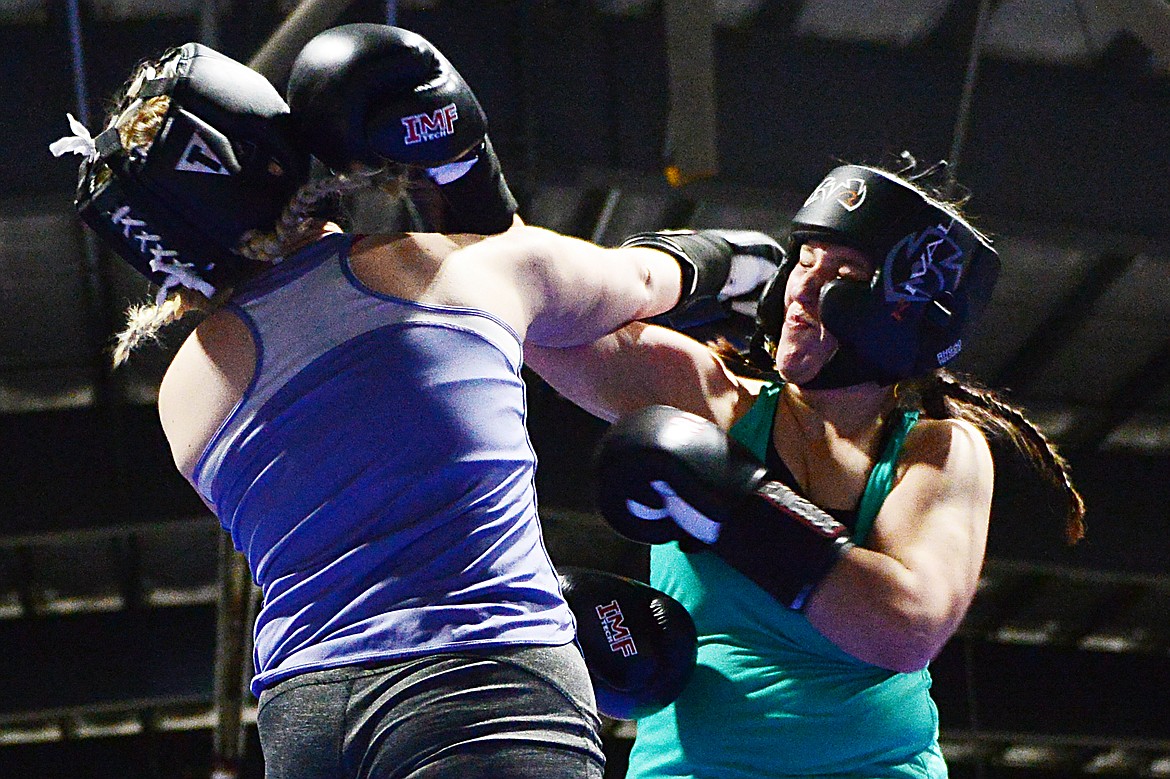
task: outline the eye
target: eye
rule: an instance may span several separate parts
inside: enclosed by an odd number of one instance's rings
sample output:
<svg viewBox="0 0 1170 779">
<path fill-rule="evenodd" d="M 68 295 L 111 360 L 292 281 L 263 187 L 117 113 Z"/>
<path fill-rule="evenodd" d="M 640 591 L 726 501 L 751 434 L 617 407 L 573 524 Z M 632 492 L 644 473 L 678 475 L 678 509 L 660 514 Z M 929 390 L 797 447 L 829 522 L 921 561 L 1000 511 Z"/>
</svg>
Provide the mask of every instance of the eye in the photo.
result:
<svg viewBox="0 0 1170 779">
<path fill-rule="evenodd" d="M 853 252 L 848 256 L 842 257 L 838 266 L 837 275 L 843 279 L 868 282 L 872 278 L 874 270 L 873 263 L 864 255 L 858 252 Z"/>
</svg>

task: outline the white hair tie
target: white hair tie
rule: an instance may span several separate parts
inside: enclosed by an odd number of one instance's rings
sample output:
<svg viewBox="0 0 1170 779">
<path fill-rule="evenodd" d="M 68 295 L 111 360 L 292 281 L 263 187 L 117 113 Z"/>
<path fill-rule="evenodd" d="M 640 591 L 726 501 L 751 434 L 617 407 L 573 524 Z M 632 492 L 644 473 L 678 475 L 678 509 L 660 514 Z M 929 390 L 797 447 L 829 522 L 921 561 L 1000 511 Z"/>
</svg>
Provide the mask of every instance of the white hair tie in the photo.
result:
<svg viewBox="0 0 1170 779">
<path fill-rule="evenodd" d="M 70 136 L 65 136 L 50 144 L 49 149 L 53 155 L 59 157 L 65 154 L 72 153 L 83 155 L 90 161 L 96 160 L 98 156 L 95 140 L 91 135 L 86 127 L 74 118 L 71 113 L 66 115 L 71 129 L 74 134 Z"/>
</svg>

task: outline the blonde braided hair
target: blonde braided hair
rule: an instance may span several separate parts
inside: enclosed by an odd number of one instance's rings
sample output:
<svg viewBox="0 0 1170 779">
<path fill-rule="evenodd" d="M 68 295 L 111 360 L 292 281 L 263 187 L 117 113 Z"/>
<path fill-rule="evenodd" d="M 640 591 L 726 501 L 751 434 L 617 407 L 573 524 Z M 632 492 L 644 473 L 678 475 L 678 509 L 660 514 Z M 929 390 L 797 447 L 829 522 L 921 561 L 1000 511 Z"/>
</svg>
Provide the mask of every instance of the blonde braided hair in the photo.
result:
<svg viewBox="0 0 1170 779">
<path fill-rule="evenodd" d="M 365 187 L 378 186 L 393 196 L 401 196 L 405 190 L 400 184 L 406 175 L 402 166 L 391 166 L 385 169 L 371 169 L 326 177 L 306 183 L 293 195 L 271 232 L 251 231 L 244 235 L 234 251 L 244 257 L 260 262 L 275 263 L 320 233 L 327 220 L 315 215 L 313 210 L 325 199 L 354 192 Z M 111 354 L 114 368 L 124 363 L 132 351 L 145 341 L 157 341 L 161 329 L 194 311 L 210 313 L 232 296 L 233 288 L 219 288 L 211 298 L 193 289 L 179 286 L 171 289 L 163 300 L 129 307 L 125 328 L 115 336 Z M 133 72 L 110 112 L 106 127 L 117 127 L 123 148 L 149 150 L 170 108 L 170 97 L 161 95 L 141 101 L 137 96 L 143 84 L 166 70 L 167 63 L 172 60 L 169 52 L 158 59 L 144 61 Z M 107 169 L 98 173 L 97 180 L 111 174 Z"/>
<path fill-rule="evenodd" d="M 342 196 L 370 188 L 379 188 L 397 197 L 403 193 L 406 171 L 403 166 L 392 165 L 379 169 L 364 169 L 353 172 L 342 173 L 307 182 L 295 193 L 270 232 L 250 231 L 243 236 L 235 251 L 246 258 L 262 262 L 278 262 L 287 254 L 299 247 L 307 239 L 319 233 L 328 220 L 313 214 L 319 204 L 335 196 Z"/>
<path fill-rule="evenodd" d="M 128 359 L 131 351 L 145 340 L 157 340 L 159 330 L 166 325 L 179 319 L 190 311 L 207 309 L 212 303 L 202 294 L 186 288 L 175 288 L 162 303 L 138 304 L 127 310 L 127 326 L 116 335 L 112 351 L 113 366 L 118 367 Z M 169 96 L 155 96 L 139 103 L 135 96 L 144 81 L 158 72 L 158 61 L 143 62 L 131 78 L 118 107 L 112 110 L 107 127 L 117 126 L 120 140 L 124 148 L 148 151 L 169 109 L 171 100 Z M 103 178 L 111 175 L 107 167 L 97 173 L 96 180 L 100 185 Z"/>
<path fill-rule="evenodd" d="M 292 197 L 271 232 L 251 231 L 243 236 L 235 251 L 242 256 L 259 262 L 275 264 L 319 233 L 328 221 L 313 214 L 315 207 L 330 197 L 351 193 L 366 187 L 377 186 L 390 190 L 401 174 L 398 169 L 382 169 L 350 174 L 338 174 L 307 182 Z M 200 292 L 184 287 L 174 287 L 162 302 L 135 305 L 128 310 L 126 327 L 114 338 L 113 363 L 116 368 L 126 361 L 133 350 L 145 341 L 157 341 L 160 330 L 192 312 L 211 313 L 231 297 L 234 287 L 222 287 L 210 299 Z"/>
<path fill-rule="evenodd" d="M 160 304 L 154 302 L 132 305 L 127 311 L 126 327 L 115 336 L 112 352 L 112 363 L 115 368 L 127 361 L 132 351 L 145 341 L 158 341 L 158 334 L 166 326 L 179 320 L 193 311 L 209 313 L 219 307 L 232 294 L 230 287 L 220 290 L 210 299 L 201 293 L 184 287 L 175 287 Z"/>
<path fill-rule="evenodd" d="M 382 169 L 338 174 L 307 182 L 295 193 L 270 232 L 251 231 L 243 236 L 234 251 L 242 256 L 259 262 L 275 264 L 320 233 L 328 221 L 314 214 L 315 208 L 326 199 L 355 192 L 367 187 L 377 187 L 396 197 L 403 195 L 406 170 L 398 165 Z M 125 362 L 133 350 L 145 341 L 157 341 L 160 330 L 192 312 L 211 313 L 231 297 L 234 287 L 222 287 L 210 299 L 198 291 L 183 287 L 175 287 L 161 303 L 146 303 L 133 306 L 128 310 L 126 327 L 114 337 L 113 364 L 116 368 Z"/>
</svg>

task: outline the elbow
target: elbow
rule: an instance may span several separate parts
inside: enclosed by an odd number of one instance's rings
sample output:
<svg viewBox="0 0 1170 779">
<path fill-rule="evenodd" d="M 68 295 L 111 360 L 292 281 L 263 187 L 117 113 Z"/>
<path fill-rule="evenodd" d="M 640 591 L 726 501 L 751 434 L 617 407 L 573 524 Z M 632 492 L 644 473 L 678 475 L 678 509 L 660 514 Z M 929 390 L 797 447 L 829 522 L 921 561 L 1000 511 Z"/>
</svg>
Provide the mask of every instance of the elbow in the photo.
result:
<svg viewBox="0 0 1170 779">
<path fill-rule="evenodd" d="M 910 673 L 922 670 L 930 664 L 957 630 L 962 618 L 962 612 L 946 604 L 939 603 L 929 598 L 917 598 L 904 601 L 896 606 L 890 618 L 888 639 L 877 665 L 901 673 Z"/>
<path fill-rule="evenodd" d="M 950 581 L 950 577 L 929 576 L 914 572 L 900 565 L 885 565 L 880 576 L 864 575 L 865 567 L 838 565 L 809 601 L 807 615 L 813 625 L 843 649 L 864 662 L 893 672 L 914 673 L 927 667 L 958 629 L 974 593 Z"/>
<path fill-rule="evenodd" d="M 684 296 L 681 289 L 682 279 L 678 261 L 670 254 L 655 248 L 637 246 L 618 249 L 623 257 L 630 261 L 637 274 L 636 282 L 629 291 L 632 299 L 638 299 L 638 310 L 637 319 L 646 319 L 666 313 L 679 306 Z"/>
<path fill-rule="evenodd" d="M 936 635 L 912 634 L 904 634 L 895 640 L 888 642 L 878 656 L 870 660 L 874 665 L 899 673 L 913 673 L 925 669 L 941 651 L 950 635 L 940 639 Z"/>
<path fill-rule="evenodd" d="M 663 313 L 670 307 L 661 292 L 661 284 L 658 278 L 648 266 L 643 265 L 638 270 L 638 276 L 635 282 L 630 284 L 626 289 L 625 293 L 633 308 L 633 314 L 630 320 L 646 320 Z"/>
<path fill-rule="evenodd" d="M 897 653 L 886 662 L 877 663 L 882 667 L 897 673 L 915 673 L 926 668 L 942 648 L 940 647 L 927 651 L 908 649 Z"/>
<path fill-rule="evenodd" d="M 674 309 L 677 299 L 670 294 L 668 285 L 664 284 L 659 276 L 655 275 L 651 269 L 647 268 L 643 272 L 642 285 L 639 291 L 642 299 L 640 313 L 637 319 L 643 320 L 664 314 Z"/>
</svg>

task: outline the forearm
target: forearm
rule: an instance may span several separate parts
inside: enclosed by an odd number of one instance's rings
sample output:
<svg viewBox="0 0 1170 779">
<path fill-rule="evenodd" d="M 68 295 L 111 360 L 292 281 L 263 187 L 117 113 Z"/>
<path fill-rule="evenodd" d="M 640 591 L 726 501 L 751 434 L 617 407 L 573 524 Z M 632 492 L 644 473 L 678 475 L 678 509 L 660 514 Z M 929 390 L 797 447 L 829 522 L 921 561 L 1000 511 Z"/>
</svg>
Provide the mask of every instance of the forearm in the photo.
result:
<svg viewBox="0 0 1170 779">
<path fill-rule="evenodd" d="M 606 369 L 607 356 L 617 352 L 620 329 L 589 344 L 562 348 L 542 346 L 527 341 L 524 347 L 525 363 L 563 397 L 599 419 L 611 422 L 622 416 L 623 398 L 621 380 L 617 374 Z"/>
<path fill-rule="evenodd" d="M 682 276 L 677 262 L 667 253 L 645 248 L 606 249 L 562 236 L 547 237 L 542 260 L 534 264 L 531 281 L 540 298 L 538 305 L 541 312 L 529 329 L 525 340 L 537 345 L 563 348 L 587 344 L 631 322 L 652 317 L 667 311 L 678 302 L 682 289 Z"/>
<path fill-rule="evenodd" d="M 738 377 L 731 373 L 707 346 L 677 331 L 641 322 L 634 322 L 588 344 L 563 348 L 542 347 L 531 343 L 525 343 L 525 358 L 528 365 L 550 385 L 569 400 L 597 417 L 611 422 L 649 405 L 667 403 L 699 415 L 726 427 L 754 401 L 754 396 Z"/>
</svg>

